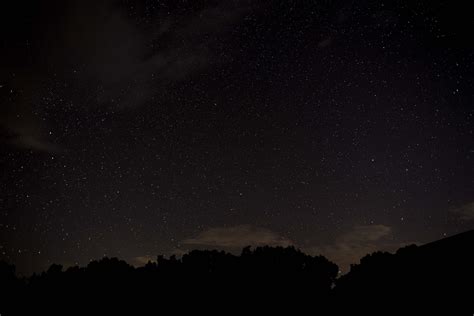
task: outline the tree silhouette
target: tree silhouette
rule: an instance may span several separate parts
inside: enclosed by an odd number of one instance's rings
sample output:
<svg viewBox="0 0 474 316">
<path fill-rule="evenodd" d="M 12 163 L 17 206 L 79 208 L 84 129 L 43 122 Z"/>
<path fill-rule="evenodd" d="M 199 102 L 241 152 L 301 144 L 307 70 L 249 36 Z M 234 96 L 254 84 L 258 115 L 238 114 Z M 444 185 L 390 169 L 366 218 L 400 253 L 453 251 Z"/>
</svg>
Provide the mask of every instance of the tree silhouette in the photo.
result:
<svg viewBox="0 0 474 316">
<path fill-rule="evenodd" d="M 337 314 L 360 312 L 375 314 L 406 313 L 407 309 L 438 312 L 449 309 L 450 316 L 460 312 L 473 312 L 472 289 L 474 279 L 472 247 L 474 243 L 474 231 L 422 246 L 411 245 L 400 249 L 394 254 L 379 252 L 366 255 L 347 274 L 337 278 L 338 266 L 321 256 L 310 256 L 293 247 L 245 247 L 239 256 L 216 250 L 193 250 L 180 258 L 159 256 L 156 262 L 149 262 L 142 267 L 135 268 L 122 260 L 107 257 L 91 262 L 85 267 L 74 266 L 64 270 L 61 265 L 53 264 L 44 272 L 22 279 L 15 276 L 15 266 L 0 261 L 0 313 L 22 315 L 40 311 L 51 314 L 90 314 L 84 307 L 107 306 L 106 314 L 122 312 L 121 306 L 131 306 L 147 311 L 156 311 L 166 307 L 221 313 L 227 312 L 222 306 L 248 312 L 246 307 L 259 306 L 264 313 L 287 311 L 298 313 L 312 308 L 323 314 Z"/>
</svg>

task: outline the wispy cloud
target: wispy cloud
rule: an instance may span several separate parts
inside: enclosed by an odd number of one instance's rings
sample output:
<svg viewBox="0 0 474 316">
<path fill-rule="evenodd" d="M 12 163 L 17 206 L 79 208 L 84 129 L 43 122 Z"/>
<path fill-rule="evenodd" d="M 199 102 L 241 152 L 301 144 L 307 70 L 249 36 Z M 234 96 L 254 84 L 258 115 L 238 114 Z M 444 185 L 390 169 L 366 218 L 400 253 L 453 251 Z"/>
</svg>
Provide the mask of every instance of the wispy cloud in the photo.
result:
<svg viewBox="0 0 474 316">
<path fill-rule="evenodd" d="M 338 237 L 333 244 L 305 249 L 309 254 L 321 254 L 338 264 L 338 265 L 342 271 L 347 272 L 351 264 L 358 263 L 361 258 L 367 254 L 377 251 L 394 251 L 403 246 L 410 243 L 404 243 L 394 242 L 390 237 L 392 233 L 392 228 L 388 226 L 378 224 L 380 225 L 359 225 L 355 226 L 350 230 Z"/>
<path fill-rule="evenodd" d="M 45 152 L 50 153 L 55 153 L 59 151 L 59 147 L 56 145 L 44 139 L 39 138 L 35 135 L 19 135 L 9 140 L 12 145 L 22 148 Z"/>
<path fill-rule="evenodd" d="M 142 266 L 148 263 L 149 262 L 156 262 L 156 257 L 154 257 L 147 255 L 142 255 L 144 256 L 140 256 L 134 257 L 130 259 L 130 263 L 135 266 Z"/>
<path fill-rule="evenodd" d="M 60 61 L 67 64 L 72 62 L 86 66 L 76 75 L 89 82 L 94 82 L 101 88 L 97 90 L 96 100 L 91 98 L 90 102 L 109 104 L 112 98 L 119 107 L 131 107 L 141 105 L 155 93 L 163 89 L 167 83 L 184 80 L 190 75 L 208 66 L 214 55 L 212 49 L 218 35 L 224 32 L 244 11 L 245 5 L 231 5 L 225 2 L 204 6 L 186 14 L 169 12 L 165 15 L 168 9 L 153 13 L 148 24 L 142 25 L 133 19 L 125 7 L 112 0 L 98 2 L 94 1 L 74 1 L 75 9 L 66 11 L 67 15 L 59 45 L 62 50 L 58 59 L 51 61 L 53 63 Z M 83 34 L 79 38 L 76 34 Z"/>
<path fill-rule="evenodd" d="M 358 263 L 360 259 L 366 255 L 376 251 L 385 251 L 394 252 L 399 248 L 409 244 L 419 244 L 419 242 L 394 242 L 392 236 L 392 227 L 384 225 L 358 225 L 353 227 L 348 231 L 339 236 L 333 243 L 326 245 L 303 247 L 301 250 L 311 255 L 322 255 L 326 257 L 337 264 L 343 272 L 347 272 L 351 264 Z M 207 229 L 199 233 L 194 237 L 180 241 L 180 247 L 173 250 L 168 254 L 173 254 L 179 257 L 186 253 L 192 249 L 212 248 L 223 249 L 237 254 L 243 248 L 247 246 L 271 246 L 276 247 L 299 246 L 290 239 L 274 231 L 265 228 L 257 227 L 250 225 L 240 225 L 228 227 L 216 227 Z M 149 260 L 153 261 L 155 259 L 147 256 L 133 258 L 133 263 L 141 265 L 146 264 Z"/>
<path fill-rule="evenodd" d="M 459 219 L 467 221 L 471 221 L 474 220 L 474 202 L 471 202 L 451 210 L 452 213 L 459 217 Z"/>
<path fill-rule="evenodd" d="M 0 83 L 0 114 L 1 142 L 23 148 L 46 152 L 54 152 L 59 149 L 42 132 L 32 127 L 41 126 L 44 131 L 46 124 L 60 126 L 62 122 L 55 122 L 51 115 L 47 122 L 38 113 L 47 114 L 52 105 L 62 106 L 63 102 L 45 101 L 45 96 L 56 95 L 55 84 L 62 81 L 68 83 L 57 90 L 59 94 L 68 95 L 67 103 L 79 106 L 78 112 L 84 114 L 101 107 L 121 109 L 141 106 L 149 102 L 155 102 L 155 96 L 166 99 L 168 84 L 186 80 L 192 75 L 216 63 L 214 50 L 220 43 L 220 35 L 225 33 L 247 9 L 246 3 L 225 1 L 197 4 L 195 10 L 184 12 L 170 9 L 165 5 L 147 15 L 147 22 L 139 18 L 143 13 L 138 2 L 133 12 L 120 1 L 67 0 L 58 2 L 45 3 L 41 10 L 29 12 L 30 8 L 25 8 L 25 20 L 12 21 L 12 28 L 22 28 L 29 23 L 34 25 L 34 36 L 29 46 L 28 56 L 33 58 L 28 68 L 23 67 L 24 61 L 0 61 L 3 77 Z M 7 55 L 18 56 L 15 45 L 5 45 Z M 10 98 L 10 91 L 22 96 L 14 100 Z M 9 120 L 3 119 L 5 111 L 11 113 Z M 36 23 L 47 19 L 49 23 Z"/>
<path fill-rule="evenodd" d="M 0 109 L 0 141 L 13 146 L 24 149 L 50 153 L 56 153 L 62 150 L 59 146 L 52 142 L 46 133 L 44 124 L 30 113 L 27 107 L 21 99 L 17 105 L 16 109 L 14 111 L 6 106 Z"/>
<path fill-rule="evenodd" d="M 291 240 L 265 228 L 254 227 L 249 225 L 238 225 L 240 226 L 211 228 L 198 234 L 197 237 L 186 239 L 181 244 L 196 246 L 216 247 L 227 248 L 242 248 L 248 246 L 262 246 L 266 245 L 271 246 L 284 246 L 284 247 L 294 244 Z"/>
</svg>

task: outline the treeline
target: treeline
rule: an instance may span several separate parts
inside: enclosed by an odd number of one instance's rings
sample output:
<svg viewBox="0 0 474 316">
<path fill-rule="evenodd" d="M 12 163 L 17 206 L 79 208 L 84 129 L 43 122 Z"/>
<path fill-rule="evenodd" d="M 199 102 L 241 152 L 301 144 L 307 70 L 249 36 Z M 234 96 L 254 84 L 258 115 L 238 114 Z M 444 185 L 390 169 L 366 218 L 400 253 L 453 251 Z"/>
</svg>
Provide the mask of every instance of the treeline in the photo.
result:
<svg viewBox="0 0 474 316">
<path fill-rule="evenodd" d="M 338 314 L 364 311 L 365 314 L 405 314 L 406 308 L 440 312 L 444 310 L 450 315 L 474 312 L 473 278 L 474 272 L 474 232 L 469 232 L 420 247 L 413 245 L 399 249 L 395 254 L 377 252 L 366 256 L 345 275 L 338 278 L 338 266 L 322 256 L 310 256 L 292 247 L 273 247 L 245 248 L 239 256 L 216 250 L 194 250 L 179 258 L 158 256 L 156 262 L 149 262 L 145 266 L 136 268 L 117 258 L 106 258 L 91 262 L 85 267 L 74 266 L 64 270 L 62 266 L 54 264 L 45 272 L 26 278 L 18 278 L 15 274 L 15 267 L 4 262 L 0 263 L 1 315 L 16 314 L 30 314 L 33 310 L 55 314 L 83 314 L 85 306 L 103 306 L 110 311 L 132 306 L 143 311 L 155 313 L 164 307 L 213 313 L 228 313 L 219 306 L 238 310 L 250 306 L 257 306 L 267 312 L 290 310 L 300 313 L 309 309 L 325 314 Z M 390 308 L 381 313 L 381 307 Z"/>
</svg>

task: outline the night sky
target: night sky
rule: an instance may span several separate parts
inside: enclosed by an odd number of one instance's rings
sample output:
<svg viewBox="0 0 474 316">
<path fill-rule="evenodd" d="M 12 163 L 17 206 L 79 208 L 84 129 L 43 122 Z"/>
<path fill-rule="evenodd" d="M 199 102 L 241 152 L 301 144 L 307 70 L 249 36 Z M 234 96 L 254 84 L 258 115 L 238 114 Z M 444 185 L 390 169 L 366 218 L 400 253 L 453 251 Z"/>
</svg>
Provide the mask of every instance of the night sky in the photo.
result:
<svg viewBox="0 0 474 316">
<path fill-rule="evenodd" d="M 362 256 L 377 249 L 391 251 L 410 243 L 424 243 L 474 228 L 473 45 L 474 20 L 467 1 L 261 1 L 125 1 L 60 0 L 54 1 L 1 1 L 0 14 L 0 259 L 16 264 L 20 273 L 40 272 L 53 263 L 84 266 L 91 260 L 116 256 L 138 266 L 159 255 L 181 254 L 191 249 L 216 248 L 238 253 L 244 245 L 293 245 L 310 254 L 322 254 L 339 264 L 343 271 Z"/>
</svg>

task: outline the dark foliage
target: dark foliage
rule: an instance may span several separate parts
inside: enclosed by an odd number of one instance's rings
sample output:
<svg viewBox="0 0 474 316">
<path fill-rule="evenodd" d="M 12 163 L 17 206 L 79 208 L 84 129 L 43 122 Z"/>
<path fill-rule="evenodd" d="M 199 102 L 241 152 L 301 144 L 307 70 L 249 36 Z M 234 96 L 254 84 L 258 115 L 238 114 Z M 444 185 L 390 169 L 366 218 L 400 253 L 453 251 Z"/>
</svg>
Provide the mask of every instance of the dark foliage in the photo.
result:
<svg viewBox="0 0 474 316">
<path fill-rule="evenodd" d="M 421 246 L 412 245 L 400 249 L 394 254 L 383 252 L 378 252 L 368 255 L 361 259 L 360 264 L 351 266 L 350 272 L 337 280 L 334 290 L 334 295 L 346 304 L 341 308 L 346 312 L 357 310 L 365 310 L 374 313 L 382 306 L 397 314 L 404 314 L 416 307 L 420 314 L 425 315 L 428 311 L 432 314 L 459 315 L 474 315 L 474 231 L 470 231 Z"/>
<path fill-rule="evenodd" d="M 104 258 L 99 261 L 92 261 L 85 267 L 73 267 L 63 270 L 62 266 L 54 264 L 45 272 L 21 280 L 15 276 L 15 266 L 0 262 L 1 300 L 2 315 L 38 313 L 61 314 L 95 314 L 103 307 L 105 313 L 119 312 L 137 314 L 143 311 L 154 314 L 167 310 L 215 313 L 224 313 L 228 310 L 245 312 L 251 305 L 255 312 L 291 311 L 298 314 L 308 310 L 318 311 L 322 314 L 344 314 L 365 312 L 363 314 L 407 314 L 408 310 L 425 314 L 429 312 L 444 312 L 450 315 L 464 314 L 473 315 L 473 302 L 474 259 L 473 255 L 474 231 L 462 234 L 419 247 L 413 245 L 400 249 L 394 254 L 377 252 L 362 258 L 360 264 L 352 266 L 349 273 L 337 279 L 337 266 L 321 256 L 311 257 L 292 247 L 285 248 L 279 247 L 244 248 L 240 257 L 218 250 L 192 251 L 180 258 L 159 256 L 156 263 L 150 262 L 142 267 L 136 268 L 117 258 Z M 132 312 L 124 312 L 131 307 Z"/>
<path fill-rule="evenodd" d="M 313 304 L 314 295 L 318 296 L 321 304 L 328 300 L 332 285 L 337 277 L 338 267 L 322 256 L 314 257 L 307 255 L 292 247 L 263 247 L 252 250 L 248 247 L 238 256 L 217 250 L 191 251 L 178 260 L 173 256 L 168 259 L 158 255 L 156 263 L 150 262 L 142 267 L 136 268 L 117 258 L 104 258 L 99 261 L 92 261 L 85 267 L 71 267 L 64 271 L 62 266 L 53 264 L 47 271 L 23 280 L 15 278 L 14 267 L 3 263 L 1 272 L 9 283 L 2 283 L 2 288 L 10 295 L 5 306 L 9 306 L 9 311 L 16 314 L 26 312 L 32 307 L 52 313 L 74 313 L 86 306 L 106 306 L 116 309 L 122 306 L 133 306 L 140 309 L 153 310 L 159 307 L 173 307 L 181 309 L 206 305 L 206 310 L 217 312 L 219 304 L 227 304 L 237 306 L 243 304 L 281 302 L 282 307 L 287 302 L 297 300 Z M 59 308 L 59 304 L 69 306 L 65 309 Z"/>
</svg>

